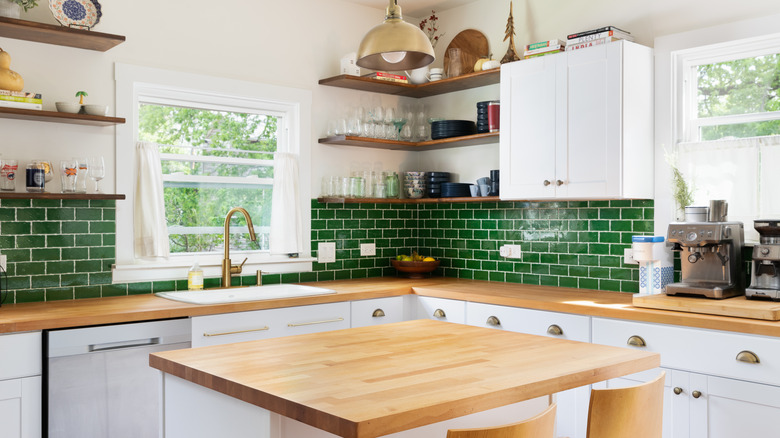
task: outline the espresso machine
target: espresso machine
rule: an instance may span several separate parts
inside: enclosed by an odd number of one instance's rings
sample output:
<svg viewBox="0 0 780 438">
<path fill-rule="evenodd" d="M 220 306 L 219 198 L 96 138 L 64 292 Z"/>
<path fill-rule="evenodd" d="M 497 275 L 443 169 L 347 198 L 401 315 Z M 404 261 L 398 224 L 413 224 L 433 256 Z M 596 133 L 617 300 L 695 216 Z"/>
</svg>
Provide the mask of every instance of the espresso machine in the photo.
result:
<svg viewBox="0 0 780 438">
<path fill-rule="evenodd" d="M 744 241 L 744 230 L 742 222 L 728 222 L 727 217 L 727 204 L 724 200 L 710 201 L 710 207 L 686 207 L 685 221 L 671 223 L 668 228 L 668 240 L 673 246 L 672 251 L 680 251 L 681 267 L 681 282 L 666 285 L 666 295 L 700 296 L 709 298 L 722 299 L 745 294 L 744 271 L 742 267 L 742 249 Z"/>
<path fill-rule="evenodd" d="M 780 301 L 780 220 L 754 220 L 754 227 L 760 235 L 760 244 L 753 246 L 752 259 L 751 280 L 750 287 L 746 289 L 746 299 L 769 299 L 775 301 Z"/>
</svg>

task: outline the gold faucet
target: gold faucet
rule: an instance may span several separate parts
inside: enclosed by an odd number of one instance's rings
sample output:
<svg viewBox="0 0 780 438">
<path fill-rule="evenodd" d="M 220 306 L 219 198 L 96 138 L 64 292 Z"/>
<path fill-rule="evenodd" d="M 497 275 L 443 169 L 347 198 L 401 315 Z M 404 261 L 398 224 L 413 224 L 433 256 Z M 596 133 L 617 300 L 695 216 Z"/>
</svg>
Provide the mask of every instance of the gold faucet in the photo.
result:
<svg viewBox="0 0 780 438">
<path fill-rule="evenodd" d="M 242 268 L 247 259 L 246 257 L 240 265 L 232 265 L 229 254 L 229 239 L 230 221 L 231 217 L 234 213 L 239 212 L 245 216 L 251 240 L 256 242 L 256 238 L 252 221 L 249 214 L 244 208 L 238 207 L 234 207 L 226 215 L 224 227 L 224 243 L 225 249 L 224 254 L 224 258 L 222 262 L 222 287 L 225 288 L 231 287 L 231 279 L 232 275 L 242 273 Z"/>
</svg>

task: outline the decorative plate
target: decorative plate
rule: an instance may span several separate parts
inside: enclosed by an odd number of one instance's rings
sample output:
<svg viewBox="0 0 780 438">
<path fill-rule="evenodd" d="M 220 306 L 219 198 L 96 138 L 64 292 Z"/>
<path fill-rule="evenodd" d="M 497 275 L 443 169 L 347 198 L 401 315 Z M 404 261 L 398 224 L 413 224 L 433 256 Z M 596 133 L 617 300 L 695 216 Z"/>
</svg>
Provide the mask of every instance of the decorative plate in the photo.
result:
<svg viewBox="0 0 780 438">
<path fill-rule="evenodd" d="M 97 0 L 49 0 L 49 6 L 52 13 L 56 20 L 65 26 L 77 28 L 90 29 L 99 22 L 102 15 L 101 6 Z"/>
</svg>

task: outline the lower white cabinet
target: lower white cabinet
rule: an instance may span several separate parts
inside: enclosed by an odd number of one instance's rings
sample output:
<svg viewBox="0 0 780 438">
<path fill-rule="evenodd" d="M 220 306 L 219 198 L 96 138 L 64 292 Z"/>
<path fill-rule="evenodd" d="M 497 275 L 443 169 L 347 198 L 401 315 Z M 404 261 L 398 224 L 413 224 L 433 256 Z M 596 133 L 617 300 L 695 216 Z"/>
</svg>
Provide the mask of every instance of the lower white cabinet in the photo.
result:
<svg viewBox="0 0 780 438">
<path fill-rule="evenodd" d="M 42 419 L 41 415 L 42 397 L 42 386 L 41 373 L 42 367 L 41 354 L 42 348 L 40 331 L 14 334 L 0 335 L 0 352 L 13 352 L 13 354 L 0 354 L 0 437 L 7 438 L 39 438 L 42 434 Z"/>
<path fill-rule="evenodd" d="M 332 330 L 345 329 L 350 327 L 350 302 L 344 302 L 332 303 L 222 314 L 192 317 L 192 347 L 197 347 L 280 337 L 301 334 L 314 333 Z"/>
<path fill-rule="evenodd" d="M 466 321 L 466 302 L 462 301 L 432 297 L 420 296 L 415 296 L 412 305 L 411 315 L 410 319 L 430 319 L 450 322 L 464 324 Z"/>
<path fill-rule="evenodd" d="M 360 327 L 390 323 L 401 322 L 406 319 L 405 300 L 405 296 L 399 296 L 395 297 L 391 297 L 360 300 L 351 302 L 351 327 Z"/>
</svg>

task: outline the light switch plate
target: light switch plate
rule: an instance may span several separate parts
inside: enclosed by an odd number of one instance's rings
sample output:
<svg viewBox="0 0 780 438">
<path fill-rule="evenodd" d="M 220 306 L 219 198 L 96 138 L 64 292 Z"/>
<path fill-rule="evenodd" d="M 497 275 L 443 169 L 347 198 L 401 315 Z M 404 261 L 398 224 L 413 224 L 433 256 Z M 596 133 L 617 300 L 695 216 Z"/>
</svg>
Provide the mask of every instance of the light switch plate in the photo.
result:
<svg viewBox="0 0 780 438">
<path fill-rule="evenodd" d="M 0 269 L 1 267 L 3 271 L 7 271 L 7 255 L 0 255 Z"/>
<path fill-rule="evenodd" d="M 336 247 L 335 242 L 319 242 L 318 247 L 317 254 L 319 263 L 332 263 L 336 261 Z"/>
<path fill-rule="evenodd" d="M 522 258 L 522 250 L 520 245 L 504 245 L 499 248 L 499 252 L 500 256 L 507 258 L 518 258 L 516 259 Z"/>
<path fill-rule="evenodd" d="M 360 244 L 360 255 L 363 256 L 375 256 L 376 254 L 376 247 L 375 243 L 362 243 L 364 244 Z"/>
</svg>

